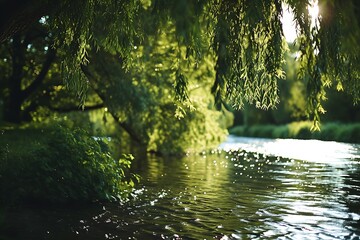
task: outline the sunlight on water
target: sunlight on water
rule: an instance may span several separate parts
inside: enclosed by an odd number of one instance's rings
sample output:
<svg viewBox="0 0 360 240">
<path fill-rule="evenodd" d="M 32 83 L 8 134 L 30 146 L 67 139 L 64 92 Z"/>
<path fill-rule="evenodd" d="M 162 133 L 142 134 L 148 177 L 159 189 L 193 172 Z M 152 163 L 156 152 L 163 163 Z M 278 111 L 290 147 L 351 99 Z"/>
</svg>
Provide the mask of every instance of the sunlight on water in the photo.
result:
<svg viewBox="0 0 360 240">
<path fill-rule="evenodd" d="M 79 240 L 120 239 L 169 239 L 173 240 L 198 239 L 219 239 L 223 240 L 246 239 L 360 239 L 360 149 L 358 145 L 310 140 L 278 140 L 230 137 L 227 142 L 220 146 L 224 149 L 185 157 L 161 157 L 152 155 L 138 160 L 136 172 L 142 176 L 141 184 L 132 193 L 129 201 L 118 203 L 97 203 L 89 206 L 37 208 L 13 208 L 8 214 L 4 236 L 0 231 L 0 239 L 75 239 Z"/>
<path fill-rule="evenodd" d="M 231 150 L 242 149 L 247 151 L 254 152 L 300 160 L 304 160 L 314 162 L 334 164 L 344 164 L 344 159 L 353 159 L 359 157 L 357 154 L 359 146 L 343 143 L 326 141 L 314 140 L 283 139 L 278 139 L 274 140 L 270 139 L 252 138 L 229 136 L 227 141 L 219 147 L 227 151 Z"/>
</svg>

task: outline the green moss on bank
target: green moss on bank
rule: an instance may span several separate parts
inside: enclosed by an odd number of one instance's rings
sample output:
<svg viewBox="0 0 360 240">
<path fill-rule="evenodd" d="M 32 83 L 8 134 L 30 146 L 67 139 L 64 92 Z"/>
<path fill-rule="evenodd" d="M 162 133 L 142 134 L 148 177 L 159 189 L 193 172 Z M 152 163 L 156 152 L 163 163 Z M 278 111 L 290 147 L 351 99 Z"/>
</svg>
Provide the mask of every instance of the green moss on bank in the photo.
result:
<svg viewBox="0 0 360 240">
<path fill-rule="evenodd" d="M 119 160 L 113 160 L 104 143 L 94 139 L 81 129 L 70 130 L 60 126 L 49 126 L 42 128 L 8 129 L 0 130 L 0 202 L 34 201 L 39 202 L 63 202 L 80 201 L 111 200 L 123 197 L 125 192 L 134 184 L 130 181 L 126 181 L 125 170 L 130 167 L 131 156 L 125 156 Z"/>
<path fill-rule="evenodd" d="M 353 143 L 360 143 L 360 123 L 345 124 L 339 123 L 326 123 L 321 126 L 321 130 L 313 132 L 310 129 L 313 123 L 309 121 L 303 121 L 299 122 L 295 122 L 284 125 L 265 125 L 243 126 L 236 126 L 230 129 L 228 133 L 239 136 L 253 137 L 274 138 L 283 138 L 306 139 L 315 139 L 331 141 L 335 141 Z"/>
</svg>

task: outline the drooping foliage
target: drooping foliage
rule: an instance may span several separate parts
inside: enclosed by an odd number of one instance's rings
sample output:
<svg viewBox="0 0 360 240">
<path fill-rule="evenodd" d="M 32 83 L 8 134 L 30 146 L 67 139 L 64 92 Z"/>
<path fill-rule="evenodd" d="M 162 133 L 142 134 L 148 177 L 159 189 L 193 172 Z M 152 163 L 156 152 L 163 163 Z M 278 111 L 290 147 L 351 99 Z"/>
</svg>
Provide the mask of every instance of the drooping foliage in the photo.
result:
<svg viewBox="0 0 360 240">
<path fill-rule="evenodd" d="M 326 97 L 326 87 L 330 86 L 349 92 L 353 97 L 355 103 L 359 101 L 359 48 L 358 43 L 360 39 L 359 22 L 359 3 L 355 0 L 338 1 L 334 0 L 319 0 L 320 13 L 316 25 L 312 21 L 308 11 L 311 1 L 295 0 L 272 0 L 268 1 L 252 0 L 224 1 L 194 0 L 133 0 L 129 1 L 91 0 L 72 1 L 62 0 L 57 3 L 55 10 L 44 11 L 49 17 L 49 21 L 56 42 L 55 46 L 64 49 L 67 54 L 63 62 L 63 68 L 69 85 L 79 93 L 80 100 L 85 98 L 87 80 L 80 68 L 89 62 L 88 53 L 91 49 L 120 53 L 126 66 L 134 60 L 131 52 L 136 45 L 144 40 L 146 35 L 160 30 L 163 22 L 172 21 L 175 27 L 176 42 L 186 47 L 185 57 L 192 56 L 197 60 L 205 56 L 204 49 L 216 55 L 216 74 L 212 91 L 215 95 L 218 103 L 229 99 L 235 107 L 241 107 L 246 101 L 260 108 L 273 107 L 278 101 L 278 92 L 277 81 L 284 76 L 282 65 L 285 43 L 280 20 L 285 7 L 292 10 L 297 28 L 301 67 L 298 75 L 307 83 L 308 114 L 318 121 L 320 112 L 324 112 L 322 102 Z M 180 70 L 177 79 L 177 92 L 183 100 L 186 93 L 186 80 Z M 48 8 L 55 8 L 49 3 Z M 174 58 L 182 58 L 183 54 Z M 212 41 L 202 41 L 208 38 Z M 145 13 L 148 17 L 141 17 Z M 209 44 L 203 48 L 204 43 Z"/>
<path fill-rule="evenodd" d="M 277 80 L 283 77 L 283 72 L 281 68 L 283 50 L 282 43 L 283 45 L 281 18 L 282 5 L 280 1 L 221 1 L 217 6 L 213 6 L 213 14 L 215 18 L 215 26 L 213 36 L 213 48 L 217 56 L 217 62 L 215 68 L 217 73 L 213 90 L 217 98 L 221 98 L 222 92 L 238 107 L 242 107 L 245 102 L 254 103 L 257 107 L 264 108 L 268 108 L 275 105 L 278 101 L 277 84 Z"/>
<path fill-rule="evenodd" d="M 311 22 L 308 10 L 309 4 L 305 1 L 296 1 L 292 0 L 287 2 L 294 13 L 295 20 L 299 34 L 297 41 L 299 45 L 300 57 L 300 77 L 306 80 L 307 84 L 307 88 L 309 111 L 314 115 L 315 127 L 318 127 L 318 122 L 320 118 L 319 114 L 325 112 L 321 103 L 326 99 L 326 87 L 334 86 L 338 90 L 344 90 L 353 96 L 354 104 L 359 101 L 360 86 L 359 75 L 359 48 L 358 43 L 360 39 L 359 22 L 359 13 L 358 15 L 359 3 L 356 1 L 319 1 L 319 15 L 315 23 Z"/>
<path fill-rule="evenodd" d="M 55 16 L 49 18 L 50 25 L 56 40 L 55 47 L 59 47 L 65 50 L 66 54 L 62 65 L 65 81 L 71 89 L 75 89 L 81 102 L 85 101 L 88 84 L 87 79 L 81 70 L 81 65 L 85 65 L 89 62 L 88 53 L 89 49 L 99 50 L 103 50 L 111 52 L 118 52 L 125 56 L 130 57 L 130 52 L 136 38 L 140 36 L 136 33 L 138 29 L 136 19 L 137 12 L 140 5 L 139 0 L 123 1 L 112 1 L 108 0 L 94 1 L 91 0 L 71 1 L 66 0 L 62 2 L 60 9 Z"/>
<path fill-rule="evenodd" d="M 136 144 L 144 147 L 149 151 L 153 151 L 164 154 L 182 153 L 186 151 L 214 147 L 224 139 L 226 132 L 225 117 L 213 107 L 214 102 L 212 96 L 208 94 L 214 74 L 213 65 L 213 58 L 209 56 L 201 61 L 197 62 L 197 67 L 191 65 L 192 59 L 185 60 L 177 56 L 186 53 L 186 47 L 178 44 L 174 39 L 176 30 L 174 25 L 167 23 L 167 30 L 147 36 L 144 40 L 145 44 L 134 46 L 132 59 L 137 59 L 125 70 L 123 65 L 125 61 L 118 55 L 93 52 L 91 56 L 95 60 L 82 68 L 90 81 L 90 85 L 100 97 L 107 107 L 107 111 L 129 135 Z M 181 85 L 176 81 L 180 76 L 187 84 Z"/>
<path fill-rule="evenodd" d="M 279 97 L 280 101 L 276 108 L 268 110 L 259 109 L 247 104 L 242 109 L 234 111 L 235 116 L 235 124 L 240 125 L 245 125 L 250 126 L 262 124 L 284 124 L 306 120 L 309 118 L 306 115 L 307 106 L 306 87 L 306 82 L 305 82 L 298 78 L 296 74 L 301 66 L 297 58 L 299 55 L 298 46 L 294 45 L 295 46 L 289 45 L 290 49 L 285 53 L 285 62 L 283 67 L 286 74 L 286 78 L 277 82 L 280 94 Z M 321 119 L 321 123 L 325 124 L 329 122 L 338 122 L 349 123 L 359 121 L 360 114 L 360 109 L 358 105 L 352 105 L 353 101 L 351 95 L 343 91 L 339 91 L 334 88 L 330 88 L 325 90 L 327 98 L 322 103 L 327 112 Z M 326 126 L 322 126 L 321 130 L 322 132 Z"/>
<path fill-rule="evenodd" d="M 202 58 L 197 57 L 187 54 L 188 50 L 186 44 L 182 44 L 177 41 L 176 25 L 171 21 L 163 20 L 157 23 L 159 31 L 149 33 L 140 41 L 134 42 L 128 56 L 120 51 L 88 48 L 86 57 L 92 60 L 85 64 L 81 64 L 81 75 L 85 73 L 87 86 L 82 88 L 87 98 L 82 110 L 102 109 L 103 116 L 98 116 L 95 121 L 84 123 L 86 113 L 75 116 L 74 112 L 79 112 L 78 101 L 65 91 L 59 75 L 59 61 L 66 53 L 65 49 L 58 50 L 56 58 L 42 81 L 37 81 L 37 88 L 30 93 L 32 97 L 20 103 L 17 112 L 23 115 L 25 110 L 32 120 L 44 122 L 48 119 L 71 119 L 71 123 L 65 123 L 69 126 L 73 126 L 75 122 L 81 122 L 82 127 L 90 128 L 96 130 L 90 126 L 97 125 L 99 130 L 104 128 L 99 127 L 103 122 L 107 128 L 115 129 L 115 124 L 128 134 L 133 144 L 144 147 L 148 150 L 164 153 L 183 153 L 184 151 L 214 147 L 225 138 L 227 124 L 224 116 L 213 107 L 213 98 L 210 93 L 210 89 L 214 75 L 214 57 L 211 53 Z M 30 70 L 25 62 L 18 67 L 23 72 L 31 73 L 35 77 L 42 64 L 38 59 L 42 60 L 43 56 L 49 51 L 49 43 L 52 38 L 53 34 L 44 32 L 44 36 L 38 36 L 36 40 L 21 44 L 22 48 L 9 57 L 5 54 L 14 43 L 11 38 L 0 50 L 4 52 L 5 61 L 0 65 L 5 69 L 4 74 L 0 74 L 0 83 L 4 84 L 1 91 L 9 93 L 2 98 L 7 102 L 12 102 L 7 95 L 12 95 L 16 97 L 21 89 L 26 89 L 28 85 L 32 85 L 33 76 L 24 75 L 15 81 L 6 80 L 13 70 L 13 60 L 20 54 L 26 55 L 26 59 L 33 63 L 34 71 Z M 143 7 L 141 16 L 145 29 L 150 27 L 152 15 Z M 50 23 L 49 18 L 43 18 L 36 24 L 46 29 Z M 17 92 L 9 86 L 9 82 L 15 82 L 18 87 Z M 16 35 L 21 39 L 27 38 L 27 33 Z M 28 120 L 21 116 L 17 122 Z M 70 83 L 80 80 L 72 77 Z M 30 28 L 28 32 L 33 32 L 34 28 Z M 204 42 L 198 46 L 207 46 Z M 121 135 L 121 141 L 127 140 Z M 28 105 L 32 105 L 31 109 L 27 110 Z M 41 42 L 48 43 L 42 47 Z M 95 130 L 92 134 L 100 134 Z M 91 116 L 102 114 L 98 112 Z M 76 89 L 76 84 L 71 87 Z M 112 131 L 113 136 L 117 135 Z M 15 109 L 5 106 L 9 109 Z"/>
</svg>

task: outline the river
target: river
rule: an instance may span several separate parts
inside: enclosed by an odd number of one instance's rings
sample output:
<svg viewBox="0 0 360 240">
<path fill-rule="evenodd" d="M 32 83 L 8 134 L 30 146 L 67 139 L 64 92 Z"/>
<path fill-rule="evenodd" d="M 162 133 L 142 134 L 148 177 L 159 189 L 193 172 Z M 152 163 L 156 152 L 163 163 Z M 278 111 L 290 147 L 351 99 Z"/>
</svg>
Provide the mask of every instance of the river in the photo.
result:
<svg viewBox="0 0 360 240">
<path fill-rule="evenodd" d="M 360 239 L 360 145 L 312 140 L 279 140 L 244 138 L 229 136 L 228 140 L 211 153 L 205 153 L 178 158 L 166 158 L 150 156 L 134 165 L 143 180 L 131 196 L 131 200 L 126 202 L 61 208 L 21 208 L 12 212 L 11 221 L 4 234 L 0 234 L 5 240 L 12 239 L 148 239 L 330 239 Z"/>
</svg>

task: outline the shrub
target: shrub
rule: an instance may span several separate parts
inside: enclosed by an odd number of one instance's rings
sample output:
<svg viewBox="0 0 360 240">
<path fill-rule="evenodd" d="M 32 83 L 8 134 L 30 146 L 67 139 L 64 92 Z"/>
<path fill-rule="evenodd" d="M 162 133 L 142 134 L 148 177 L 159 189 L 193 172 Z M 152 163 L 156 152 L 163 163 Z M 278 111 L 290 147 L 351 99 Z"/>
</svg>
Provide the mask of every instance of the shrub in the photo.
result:
<svg viewBox="0 0 360 240">
<path fill-rule="evenodd" d="M 260 133 L 261 137 L 270 138 L 274 137 L 273 136 L 273 132 L 276 127 L 277 126 L 271 125 L 264 125 L 262 129 L 261 127 Z"/>
<path fill-rule="evenodd" d="M 335 141 L 333 140 L 337 140 L 340 141 L 341 139 L 339 138 L 340 134 L 340 129 L 344 127 L 338 123 L 329 123 L 322 126 L 320 131 L 314 133 L 314 137 L 318 138 L 316 139 Z"/>
<path fill-rule="evenodd" d="M 284 125 L 276 127 L 273 131 L 273 138 L 289 138 L 289 127 L 287 125 Z"/>
<path fill-rule="evenodd" d="M 313 123 L 309 121 L 300 121 L 298 122 L 294 122 L 284 125 L 277 126 L 273 125 L 265 125 L 243 126 L 236 126 L 229 130 L 230 133 L 239 136 L 255 137 L 278 138 L 287 138 L 310 139 L 315 139 L 335 141 L 339 141 L 353 143 L 360 143 L 360 124 L 358 123 L 349 124 L 335 123 L 327 123 L 321 126 L 321 130 L 312 132 L 310 129 Z"/>
<path fill-rule="evenodd" d="M 289 137 L 292 138 L 299 138 L 299 133 L 306 136 L 307 135 L 306 130 L 307 128 L 309 131 L 312 125 L 312 122 L 306 121 L 300 121 L 298 122 L 294 122 L 287 124 L 289 129 Z"/>
<path fill-rule="evenodd" d="M 351 142 L 356 143 L 360 143 L 360 124 L 354 124 L 353 127 Z"/>
<path fill-rule="evenodd" d="M 347 125 L 343 125 L 340 129 L 339 127 L 337 138 L 338 136 L 339 141 L 356 143 L 360 143 L 360 124 L 349 124 Z"/>
<path fill-rule="evenodd" d="M 246 133 L 246 127 L 244 126 L 234 126 L 236 127 L 231 127 L 233 128 L 229 129 L 229 133 L 235 135 L 240 136 L 244 136 L 248 135 Z"/>
<path fill-rule="evenodd" d="M 2 200 L 25 200 L 59 202 L 105 200 L 114 200 L 123 197 L 125 193 L 133 184 L 132 180 L 126 181 L 124 170 L 129 169 L 132 156 L 125 156 L 118 161 L 113 159 L 103 143 L 100 143 L 81 129 L 72 131 L 60 126 L 50 126 L 41 129 L 37 128 L 30 128 L 4 131 L 0 138 L 0 189 Z"/>
<path fill-rule="evenodd" d="M 301 139 L 311 139 L 312 137 L 312 133 L 310 129 L 306 126 L 302 126 L 304 127 L 301 127 L 298 131 L 296 138 Z"/>
<path fill-rule="evenodd" d="M 260 134 L 261 129 L 261 125 L 253 125 L 255 126 L 251 126 L 248 130 L 248 132 L 249 136 L 254 137 L 261 137 Z"/>
</svg>

